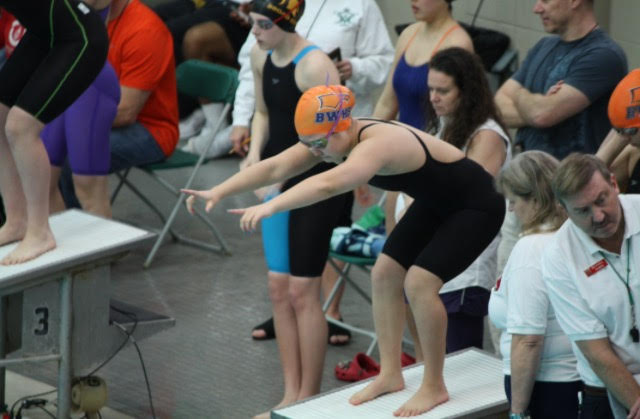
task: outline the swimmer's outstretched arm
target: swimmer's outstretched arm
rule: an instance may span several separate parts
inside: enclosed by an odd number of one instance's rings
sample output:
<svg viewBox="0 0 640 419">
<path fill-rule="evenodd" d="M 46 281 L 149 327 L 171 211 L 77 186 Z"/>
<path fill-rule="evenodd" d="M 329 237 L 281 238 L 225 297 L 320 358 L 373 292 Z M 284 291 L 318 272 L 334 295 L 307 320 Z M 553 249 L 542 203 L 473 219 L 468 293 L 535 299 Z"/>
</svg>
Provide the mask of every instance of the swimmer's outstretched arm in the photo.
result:
<svg viewBox="0 0 640 419">
<path fill-rule="evenodd" d="M 320 162 L 320 158 L 312 155 L 307 147 L 301 144 L 295 144 L 277 155 L 259 162 L 237 173 L 221 183 L 208 190 L 198 190 L 182 189 L 181 192 L 190 195 L 186 201 L 187 208 L 193 215 L 193 205 L 197 196 L 206 201 L 205 211 L 209 212 L 222 198 L 243 192 L 254 190 L 261 187 L 278 183 L 304 172 Z"/>
<path fill-rule="evenodd" d="M 261 220 L 278 212 L 307 206 L 332 197 L 352 190 L 359 186 L 368 182 L 379 170 L 387 165 L 389 158 L 389 152 L 380 153 L 372 144 L 361 144 L 352 152 L 347 160 L 334 168 L 306 179 L 266 203 L 242 209 L 233 209 L 228 212 L 242 215 L 240 223 L 241 229 L 245 231 L 254 231 Z"/>
</svg>

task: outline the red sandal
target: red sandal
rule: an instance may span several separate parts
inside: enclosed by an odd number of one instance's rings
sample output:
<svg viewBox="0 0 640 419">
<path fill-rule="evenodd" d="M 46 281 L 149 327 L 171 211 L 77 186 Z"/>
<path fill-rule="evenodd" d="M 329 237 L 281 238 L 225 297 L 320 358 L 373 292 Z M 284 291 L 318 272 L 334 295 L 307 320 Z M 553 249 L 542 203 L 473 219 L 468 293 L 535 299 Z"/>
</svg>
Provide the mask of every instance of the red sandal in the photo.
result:
<svg viewBox="0 0 640 419">
<path fill-rule="evenodd" d="M 353 382 L 372 377 L 378 375 L 380 371 L 380 366 L 374 359 L 364 353 L 357 353 L 352 361 L 340 362 L 335 368 L 335 375 L 339 380 Z"/>
</svg>

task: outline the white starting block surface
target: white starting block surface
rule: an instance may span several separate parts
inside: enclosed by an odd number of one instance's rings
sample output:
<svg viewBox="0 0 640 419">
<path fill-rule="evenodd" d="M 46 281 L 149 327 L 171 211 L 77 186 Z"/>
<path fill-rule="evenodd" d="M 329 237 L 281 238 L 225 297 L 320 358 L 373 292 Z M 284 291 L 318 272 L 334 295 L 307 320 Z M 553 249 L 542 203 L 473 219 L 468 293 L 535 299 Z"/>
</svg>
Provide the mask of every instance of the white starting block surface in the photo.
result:
<svg viewBox="0 0 640 419">
<path fill-rule="evenodd" d="M 502 368 L 502 361 L 487 352 L 473 348 L 451 354 L 446 357 L 444 367 L 444 378 L 451 398 L 448 402 L 438 406 L 430 411 L 415 417 L 422 418 L 479 418 L 508 411 L 508 403 L 504 391 Z M 281 409 L 272 411 L 271 418 L 278 419 L 320 419 L 333 418 L 358 419 L 393 418 L 393 412 L 411 397 L 418 389 L 423 377 L 423 364 L 417 364 L 404 368 L 405 390 L 385 395 L 359 406 L 349 404 L 348 399 L 370 382 L 373 378 L 349 385 Z"/>
<path fill-rule="evenodd" d="M 5 379 L 4 367 L 25 362 L 58 362 L 58 373 L 57 418 L 68 418 L 71 408 L 71 378 L 74 373 L 89 370 L 106 357 L 113 334 L 122 342 L 122 333 L 109 326 L 110 304 L 110 264 L 116 257 L 152 239 L 155 235 L 144 230 L 75 210 L 71 210 L 51 216 L 49 221 L 57 244 L 56 248 L 26 263 L 0 267 L 0 342 L 0 401 L 4 401 Z M 0 247 L 0 259 L 11 251 L 18 245 L 14 243 Z M 5 358 L 11 349 L 21 349 L 20 357 Z M 19 311 L 12 315 L 9 302 L 12 298 Z M 11 340 L 12 330 L 16 340 L 16 348 L 6 347 Z M 9 314 L 4 318 L 5 310 L 9 310 Z"/>
<path fill-rule="evenodd" d="M 12 292 L 21 290 L 54 274 L 64 272 L 83 264 L 117 254 L 138 245 L 144 240 L 154 238 L 153 233 L 118 222 L 99 217 L 77 210 L 69 210 L 50 217 L 50 225 L 57 243 L 56 248 L 30 261 L 21 264 L 6 266 L 0 266 L 0 295 L 4 295 Z M 13 243 L 0 247 L 0 260 L 16 247 L 18 243 Z"/>
</svg>

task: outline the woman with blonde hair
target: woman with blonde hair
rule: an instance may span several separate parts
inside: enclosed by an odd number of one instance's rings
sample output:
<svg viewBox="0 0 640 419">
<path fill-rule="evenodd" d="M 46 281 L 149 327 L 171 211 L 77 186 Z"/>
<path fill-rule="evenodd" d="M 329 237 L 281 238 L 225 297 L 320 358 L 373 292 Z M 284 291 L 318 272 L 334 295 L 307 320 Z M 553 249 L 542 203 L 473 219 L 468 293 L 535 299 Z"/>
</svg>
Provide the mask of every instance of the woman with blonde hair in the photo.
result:
<svg viewBox="0 0 640 419">
<path fill-rule="evenodd" d="M 576 359 L 569 339 L 560 328 L 543 282 L 541 262 L 543 252 L 557 229 L 562 225 L 566 218 L 563 208 L 555 199 L 550 182 L 559 163 L 552 155 L 539 151 L 527 151 L 517 156 L 502 169 L 496 180 L 496 188 L 509 200 L 509 208 L 522 224 L 523 230 L 492 293 L 489 304 L 489 315 L 492 322 L 503 331 L 500 341 L 500 349 L 503 356 L 503 371 L 505 375 L 505 391 L 511 403 L 511 418 L 559 418 L 578 417 L 578 394 L 582 385 L 576 367 Z"/>
</svg>

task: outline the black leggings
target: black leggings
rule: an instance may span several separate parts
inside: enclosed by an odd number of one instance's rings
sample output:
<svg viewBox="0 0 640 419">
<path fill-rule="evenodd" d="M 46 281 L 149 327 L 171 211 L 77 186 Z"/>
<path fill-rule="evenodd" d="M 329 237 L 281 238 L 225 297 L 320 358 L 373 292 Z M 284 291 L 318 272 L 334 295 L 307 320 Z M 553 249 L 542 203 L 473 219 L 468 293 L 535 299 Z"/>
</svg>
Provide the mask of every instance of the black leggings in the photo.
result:
<svg viewBox="0 0 640 419">
<path fill-rule="evenodd" d="M 328 257 L 331 237 L 334 228 L 340 226 L 347 226 L 351 224 L 351 213 L 354 200 L 353 193 L 348 192 L 311 205 L 306 207 L 291 210 L 289 216 L 289 248 L 290 272 L 292 276 L 311 277 L 321 276 Z"/>
<path fill-rule="evenodd" d="M 0 6 L 6 7 L 28 30 L 11 57 L 5 64 L 0 72 L 0 101 L 9 107 L 16 106 L 28 112 L 43 123 L 48 123 L 60 114 L 84 92 L 102 69 L 106 59 L 108 48 L 108 39 L 105 25 L 100 16 L 85 4 L 74 0 L 45 0 L 38 2 L 19 0 L 0 0 Z"/>
</svg>

